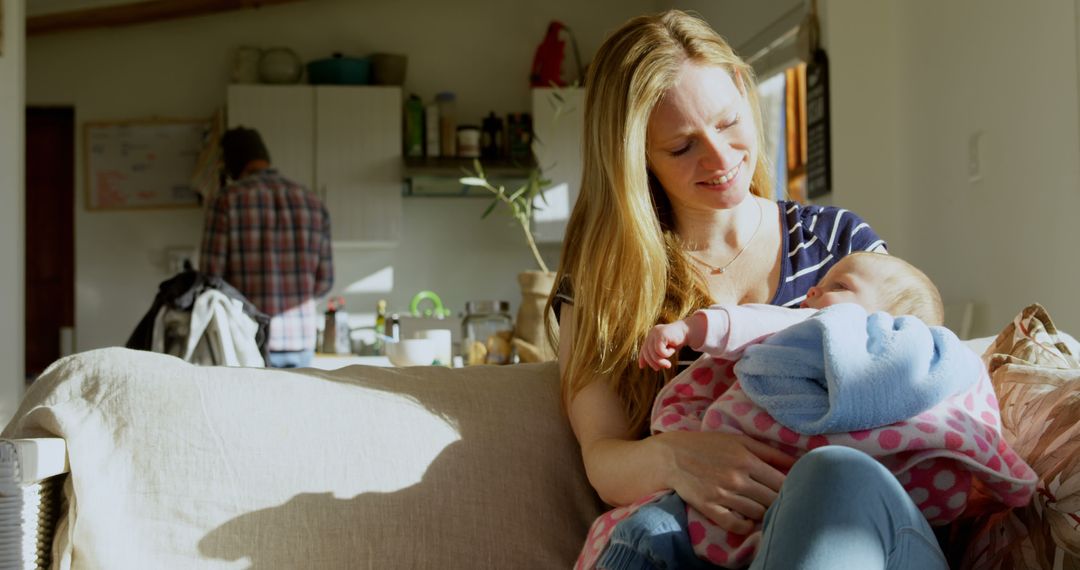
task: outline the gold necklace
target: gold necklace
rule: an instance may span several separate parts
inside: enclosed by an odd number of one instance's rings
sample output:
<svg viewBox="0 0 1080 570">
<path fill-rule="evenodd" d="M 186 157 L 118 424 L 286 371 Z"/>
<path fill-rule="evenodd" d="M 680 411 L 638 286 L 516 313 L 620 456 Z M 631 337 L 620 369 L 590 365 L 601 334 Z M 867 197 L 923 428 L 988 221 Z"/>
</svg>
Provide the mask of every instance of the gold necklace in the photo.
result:
<svg viewBox="0 0 1080 570">
<path fill-rule="evenodd" d="M 716 266 L 709 263 L 692 254 L 688 250 L 686 253 L 690 258 L 704 266 L 710 270 L 710 274 L 715 275 L 720 275 L 724 274 L 728 267 L 732 265 L 746 250 L 756 237 L 763 221 L 763 210 L 761 204 L 756 198 L 753 198 L 758 207 L 759 213 L 759 219 L 753 233 L 750 238 L 731 260 L 722 266 Z"/>
</svg>

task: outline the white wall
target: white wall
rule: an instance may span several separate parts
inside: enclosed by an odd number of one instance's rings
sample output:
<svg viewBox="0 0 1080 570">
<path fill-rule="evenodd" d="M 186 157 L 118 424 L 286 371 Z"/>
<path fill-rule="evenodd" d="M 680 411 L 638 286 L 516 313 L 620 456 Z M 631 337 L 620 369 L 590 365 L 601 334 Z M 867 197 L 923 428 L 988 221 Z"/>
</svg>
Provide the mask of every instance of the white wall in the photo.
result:
<svg viewBox="0 0 1080 570">
<path fill-rule="evenodd" d="M 0 423 L 5 424 L 12 415 L 22 395 L 24 387 L 24 275 L 25 262 L 24 245 L 24 117 L 24 41 L 23 26 L 24 0 L 0 0 L 2 11 L 2 38 L 0 42 L 0 174 L 0 265 L 3 269 L 0 273 Z"/>
<path fill-rule="evenodd" d="M 790 11 L 805 4 L 805 0 L 756 0 L 749 2 L 742 0 L 669 0 L 670 7 L 697 13 L 708 22 L 733 47 L 737 50 L 751 40 L 760 32 Z M 740 53 L 745 58 L 754 54 Z"/>
<path fill-rule="evenodd" d="M 223 103 L 232 50 L 239 45 L 290 46 L 306 61 L 326 57 L 335 51 L 357 56 L 380 50 L 409 55 L 405 92 L 431 99 L 437 91 L 452 90 L 458 94 L 458 112 L 463 120 L 476 121 L 493 109 L 498 115 L 530 109 L 528 78 L 534 52 L 552 19 L 561 19 L 575 32 L 584 60 L 590 59 L 607 32 L 635 14 L 656 11 L 654 0 L 580 2 L 563 0 L 545 2 L 488 0 L 373 2 L 313 0 L 297 3 L 131 27 L 32 37 L 27 42 L 27 101 L 32 104 L 74 104 L 77 122 L 158 116 L 171 117 L 207 116 Z M 454 309 L 460 309 L 467 298 L 496 297 L 518 302 L 515 274 L 533 264 L 517 229 L 501 226 L 498 215 L 480 222 L 484 200 L 426 201 L 410 198 L 406 203 L 407 235 L 396 250 L 336 252 L 339 290 L 392 261 L 398 270 L 390 307 L 399 308 L 421 289 L 437 290 Z M 87 212 L 84 207 L 81 148 L 79 140 L 76 212 L 76 341 L 78 350 L 123 343 L 151 302 L 158 283 L 169 276 L 164 257 L 166 246 L 197 245 L 202 221 L 197 211 Z M 347 298 L 348 306 L 370 311 L 378 294 Z"/>
<path fill-rule="evenodd" d="M 1080 276 L 1075 235 L 1076 213 L 1080 208 L 1080 130 L 1077 58 L 1077 15 L 1074 0 L 1017 3 L 1009 0 L 910 0 L 885 4 L 835 0 L 827 3 L 825 37 L 832 57 L 833 119 L 836 180 L 835 202 L 851 207 L 871 220 L 900 253 L 927 271 L 948 299 L 969 299 L 978 303 L 974 335 L 993 335 L 1026 304 L 1042 302 L 1063 330 L 1080 333 L 1080 306 L 1074 295 Z M 969 183 L 967 170 L 969 136 L 983 132 L 982 180 Z"/>
<path fill-rule="evenodd" d="M 842 1 L 828 4 L 823 14 L 824 42 L 829 57 L 833 191 L 827 202 L 857 212 L 887 241 L 892 252 L 910 258 L 911 222 L 907 206 L 911 198 L 906 169 L 908 162 L 899 132 L 908 119 L 901 105 L 907 86 L 899 74 L 900 62 L 899 44 L 902 33 L 894 21 L 901 2 L 852 2 Z"/>
</svg>

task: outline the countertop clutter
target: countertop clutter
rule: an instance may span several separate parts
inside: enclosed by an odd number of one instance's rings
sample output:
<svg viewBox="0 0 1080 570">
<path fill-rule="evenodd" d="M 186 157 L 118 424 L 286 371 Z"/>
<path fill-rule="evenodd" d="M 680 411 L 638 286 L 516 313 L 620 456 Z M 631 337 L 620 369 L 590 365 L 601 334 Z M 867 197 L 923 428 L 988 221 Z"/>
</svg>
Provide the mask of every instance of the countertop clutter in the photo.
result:
<svg viewBox="0 0 1080 570">
<path fill-rule="evenodd" d="M 385 299 L 377 303 L 374 325 L 351 326 L 342 297 L 328 299 L 323 326 L 318 335 L 318 349 L 313 367 L 331 369 L 353 364 L 381 366 L 412 366 L 441 365 L 455 367 L 486 364 L 512 364 L 518 361 L 513 344 L 514 322 L 508 301 L 480 300 L 467 302 L 464 312 L 457 316 L 444 306 L 438 295 L 431 291 L 420 291 L 413 299 L 408 310 L 388 313 Z"/>
</svg>

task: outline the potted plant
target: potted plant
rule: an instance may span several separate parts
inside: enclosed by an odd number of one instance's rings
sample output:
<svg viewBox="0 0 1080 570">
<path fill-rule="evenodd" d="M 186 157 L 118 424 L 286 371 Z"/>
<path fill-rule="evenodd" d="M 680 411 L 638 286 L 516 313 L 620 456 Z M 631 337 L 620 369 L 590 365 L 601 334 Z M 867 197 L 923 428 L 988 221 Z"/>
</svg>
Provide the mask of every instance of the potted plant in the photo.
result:
<svg viewBox="0 0 1080 570">
<path fill-rule="evenodd" d="M 545 327 L 544 315 L 547 299 L 554 284 L 555 273 L 550 271 L 540 253 L 533 235 L 531 223 L 537 197 L 546 204 L 543 192 L 552 182 L 544 178 L 539 167 L 531 169 L 526 182 L 512 192 L 504 186 L 492 184 L 488 179 L 479 160 L 474 160 L 474 172 L 465 171 L 469 175 L 459 179 L 462 184 L 486 189 L 494 194 L 494 198 L 481 217 L 485 218 L 503 203 L 521 227 L 527 243 L 539 269 L 523 271 L 517 275 L 522 294 L 522 299 L 515 322 L 514 336 L 512 343 L 522 362 L 537 362 L 555 359 L 555 352 L 548 340 Z"/>
</svg>

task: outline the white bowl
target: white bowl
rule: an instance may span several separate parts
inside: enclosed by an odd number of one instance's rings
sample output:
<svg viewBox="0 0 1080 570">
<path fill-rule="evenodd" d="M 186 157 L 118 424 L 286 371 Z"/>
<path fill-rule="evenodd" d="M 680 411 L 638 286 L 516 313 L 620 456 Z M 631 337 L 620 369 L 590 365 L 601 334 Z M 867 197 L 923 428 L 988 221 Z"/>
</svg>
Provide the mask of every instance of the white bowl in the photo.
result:
<svg viewBox="0 0 1080 570">
<path fill-rule="evenodd" d="M 392 364 L 399 367 L 414 366 L 429 366 L 438 359 L 440 346 L 439 340 L 426 338 L 404 339 L 397 342 L 386 342 L 386 354 Z"/>
</svg>

